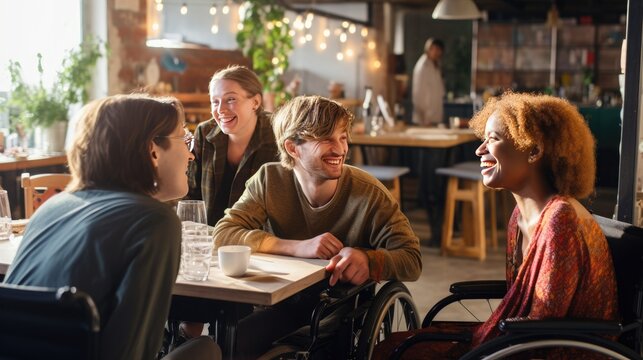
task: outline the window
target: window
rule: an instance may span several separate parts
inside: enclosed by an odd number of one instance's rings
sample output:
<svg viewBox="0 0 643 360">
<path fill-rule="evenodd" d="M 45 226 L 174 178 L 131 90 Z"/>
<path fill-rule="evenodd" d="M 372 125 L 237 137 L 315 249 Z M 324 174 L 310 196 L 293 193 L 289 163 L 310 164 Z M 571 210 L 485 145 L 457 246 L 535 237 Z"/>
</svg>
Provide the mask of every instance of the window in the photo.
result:
<svg viewBox="0 0 643 360">
<path fill-rule="evenodd" d="M 37 61 L 36 53 L 41 53 L 43 57 L 44 81 L 46 85 L 52 83 L 57 71 L 67 51 L 77 46 L 82 40 L 81 20 L 81 0 L 31 0 L 11 1 L 1 0 L 0 5 L 0 93 L 10 89 L 10 80 L 7 68 L 9 60 L 20 61 L 23 71 L 23 78 L 30 83 L 38 82 Z"/>
</svg>

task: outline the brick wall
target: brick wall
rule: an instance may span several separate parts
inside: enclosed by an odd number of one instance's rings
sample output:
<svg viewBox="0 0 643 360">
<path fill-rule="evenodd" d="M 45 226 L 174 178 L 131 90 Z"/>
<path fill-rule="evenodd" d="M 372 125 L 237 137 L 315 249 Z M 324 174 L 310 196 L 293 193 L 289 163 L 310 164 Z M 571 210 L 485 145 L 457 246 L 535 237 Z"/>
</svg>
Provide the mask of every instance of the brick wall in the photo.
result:
<svg viewBox="0 0 643 360">
<path fill-rule="evenodd" d="M 185 71 L 181 73 L 171 72 L 160 66 L 160 81 L 173 85 L 172 92 L 207 92 L 207 87 L 210 77 L 218 70 L 230 64 L 241 64 L 249 66 L 250 62 L 238 51 L 224 51 L 212 49 L 173 49 L 151 48 L 146 46 L 147 31 L 146 20 L 147 0 L 138 0 L 139 4 L 138 11 L 116 9 L 116 0 L 108 0 L 108 40 L 110 51 L 108 70 L 109 76 L 109 94 L 128 93 L 146 86 L 144 74 L 145 69 L 152 58 L 156 58 L 157 62 L 161 65 L 161 57 L 167 54 L 177 57 L 186 64 Z"/>
</svg>

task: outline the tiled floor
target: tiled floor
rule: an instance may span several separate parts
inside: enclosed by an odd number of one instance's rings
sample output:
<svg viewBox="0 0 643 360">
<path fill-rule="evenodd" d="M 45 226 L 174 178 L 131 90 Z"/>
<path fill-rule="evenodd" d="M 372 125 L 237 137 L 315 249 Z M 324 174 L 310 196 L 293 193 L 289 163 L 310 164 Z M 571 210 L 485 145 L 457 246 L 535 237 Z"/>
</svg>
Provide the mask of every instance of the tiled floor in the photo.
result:
<svg viewBox="0 0 643 360">
<path fill-rule="evenodd" d="M 441 256 L 439 248 L 427 247 L 422 247 L 423 271 L 419 281 L 406 283 L 412 295 L 422 319 L 431 306 L 449 293 L 448 289 L 451 283 L 459 281 L 478 280 L 499 280 L 505 278 L 504 267 L 505 258 L 504 235 L 499 238 L 500 247 L 496 250 L 488 249 L 486 261 L 464 258 Z M 426 217 L 426 211 L 422 209 L 406 210 L 407 216 L 410 220 L 415 231 L 421 238 L 428 235 L 430 231 Z M 441 318 L 455 320 L 474 320 L 465 309 L 458 305 L 453 305 L 443 310 Z M 467 308 L 480 316 L 489 316 L 489 305 L 485 302 L 467 302 Z M 492 301 L 492 305 L 497 305 L 497 301 Z"/>
</svg>

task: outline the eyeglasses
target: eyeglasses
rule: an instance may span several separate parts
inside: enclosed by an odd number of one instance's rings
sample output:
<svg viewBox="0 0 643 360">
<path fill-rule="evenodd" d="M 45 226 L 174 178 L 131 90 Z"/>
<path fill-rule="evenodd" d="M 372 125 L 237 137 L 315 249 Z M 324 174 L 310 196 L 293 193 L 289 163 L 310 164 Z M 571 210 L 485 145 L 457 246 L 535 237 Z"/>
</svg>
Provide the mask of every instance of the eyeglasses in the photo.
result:
<svg viewBox="0 0 643 360">
<path fill-rule="evenodd" d="M 190 131 L 186 129 L 184 135 L 182 136 L 157 136 L 156 138 L 180 139 L 183 139 L 184 142 L 187 147 L 189 152 L 193 152 L 192 151 L 194 147 L 194 136 Z"/>
</svg>

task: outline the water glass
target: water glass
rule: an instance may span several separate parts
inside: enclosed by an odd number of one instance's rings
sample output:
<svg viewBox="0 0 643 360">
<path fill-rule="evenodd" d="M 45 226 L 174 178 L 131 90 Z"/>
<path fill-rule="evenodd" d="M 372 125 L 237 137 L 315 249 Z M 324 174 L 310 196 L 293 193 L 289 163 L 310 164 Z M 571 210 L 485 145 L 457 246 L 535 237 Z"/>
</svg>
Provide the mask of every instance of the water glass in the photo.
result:
<svg viewBox="0 0 643 360">
<path fill-rule="evenodd" d="M 213 247 L 213 238 L 206 233 L 204 234 L 184 234 L 182 241 L 182 248 L 185 254 L 182 258 L 183 270 L 182 276 L 187 280 L 194 281 L 207 281 L 211 263 Z"/>
<path fill-rule="evenodd" d="M 208 234 L 208 229 L 205 205 L 204 201 L 200 200 L 180 200 L 177 206 L 177 214 L 182 223 L 182 235 L 181 258 L 179 274 L 189 280 L 203 281 L 207 279 L 212 255 L 213 240 Z"/>
<path fill-rule="evenodd" d="M 6 240 L 10 239 L 12 233 L 11 218 L 11 209 L 9 205 L 9 201 L 8 194 L 6 190 L 0 190 L 0 241 Z"/>
</svg>

